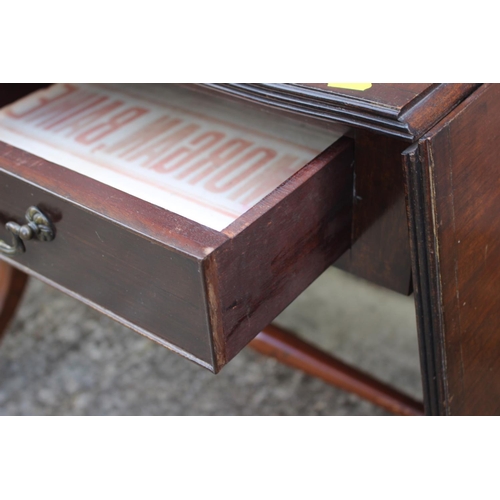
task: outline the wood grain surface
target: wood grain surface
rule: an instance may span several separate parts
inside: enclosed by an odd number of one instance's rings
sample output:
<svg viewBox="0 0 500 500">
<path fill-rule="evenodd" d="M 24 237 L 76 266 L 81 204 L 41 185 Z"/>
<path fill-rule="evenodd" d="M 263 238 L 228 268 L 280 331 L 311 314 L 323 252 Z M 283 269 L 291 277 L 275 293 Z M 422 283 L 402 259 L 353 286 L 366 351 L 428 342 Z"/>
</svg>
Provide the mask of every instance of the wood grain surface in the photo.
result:
<svg viewBox="0 0 500 500">
<path fill-rule="evenodd" d="M 207 260 L 207 270 L 212 322 L 216 339 L 217 357 L 221 366 L 233 357 L 316 278 L 349 248 L 352 211 L 353 142 L 346 138 L 342 138 L 276 190 L 223 231 L 230 239 L 216 250 Z"/>
<path fill-rule="evenodd" d="M 271 324 L 264 329 L 249 345 L 261 354 L 275 358 L 282 363 L 319 378 L 330 384 L 357 395 L 397 415 L 408 416 L 423 416 L 424 409 L 422 403 L 350 365 L 306 342 L 287 330 Z"/>
<path fill-rule="evenodd" d="M 328 123 L 334 122 L 401 138 L 410 141 L 415 140 L 428 130 L 475 90 L 480 84 L 393 84 L 374 84 L 372 88 L 365 91 L 351 91 L 343 89 L 324 88 L 325 84 L 270 84 L 199 84 L 205 88 L 231 96 L 238 99 L 242 99 L 259 106 L 267 106 L 272 109 L 293 113 L 299 118 L 311 118 Z"/>
<path fill-rule="evenodd" d="M 135 199 L 122 198 L 123 217 L 119 220 L 111 220 L 104 215 L 105 209 L 98 212 L 90 209 L 90 202 L 82 207 L 59 192 L 50 192 L 18 178 L 2 169 L 0 173 L 1 217 L 22 224 L 26 209 L 31 205 L 37 206 L 55 224 L 56 238 L 50 242 L 30 241 L 26 243 L 26 252 L 6 259 L 10 264 L 35 275 L 77 297 L 164 345 L 195 357 L 206 366 L 212 366 L 211 343 L 200 258 L 181 251 L 172 238 L 171 245 L 158 241 L 167 237 L 164 230 L 157 233 L 155 238 L 148 237 L 145 230 L 139 232 L 134 228 L 125 225 L 127 208 L 136 213 L 147 217 Z M 89 194 L 100 196 L 102 205 L 112 198 L 114 189 L 99 185 L 95 191 L 89 190 Z M 34 160 L 39 170 L 43 170 L 43 160 Z M 168 215 L 163 213 L 163 224 L 168 226 Z M 75 185 L 84 193 L 83 184 Z M 154 232 L 154 225 L 147 230 Z"/>
<path fill-rule="evenodd" d="M 379 107 L 382 111 L 385 107 L 388 114 L 394 111 L 399 112 L 405 107 L 409 105 L 416 99 L 431 91 L 438 84 L 424 83 L 372 83 L 370 87 L 360 91 L 352 89 L 337 87 L 333 84 L 321 83 L 299 83 L 293 85 L 302 88 L 305 94 L 313 90 L 318 90 L 325 95 L 326 100 L 330 95 L 332 100 L 342 98 L 340 97 L 357 99 L 361 105 L 375 107 Z"/>
<path fill-rule="evenodd" d="M 28 275 L 21 271 L 11 266 L 6 262 L 0 260 L 0 342 L 7 327 L 14 316 L 17 308 L 22 298 L 28 279 Z"/>
<path fill-rule="evenodd" d="M 56 228 L 56 239 L 50 243 L 28 242 L 26 253 L 6 260 L 14 266 L 43 279 L 147 336 L 216 372 L 350 246 L 353 141 L 344 137 L 256 205 L 222 233 L 213 230 L 69 170 L 8 145 L 0 142 L 0 222 L 14 221 L 22 224 L 27 206 L 35 205 L 50 218 Z"/>
<path fill-rule="evenodd" d="M 401 164 L 401 153 L 407 146 L 402 140 L 359 130 L 355 135 L 355 187 L 352 226 L 352 248 L 334 265 L 371 282 L 406 295 L 411 292 L 411 262 L 406 211 L 403 171 Z"/>
<path fill-rule="evenodd" d="M 410 149 L 406 153 L 409 216 L 411 225 L 413 266 L 427 412 L 431 414 L 474 415 L 500 415 L 500 287 L 498 279 L 500 264 L 500 178 L 498 174 L 500 153 L 500 84 L 483 86 Z"/>
</svg>

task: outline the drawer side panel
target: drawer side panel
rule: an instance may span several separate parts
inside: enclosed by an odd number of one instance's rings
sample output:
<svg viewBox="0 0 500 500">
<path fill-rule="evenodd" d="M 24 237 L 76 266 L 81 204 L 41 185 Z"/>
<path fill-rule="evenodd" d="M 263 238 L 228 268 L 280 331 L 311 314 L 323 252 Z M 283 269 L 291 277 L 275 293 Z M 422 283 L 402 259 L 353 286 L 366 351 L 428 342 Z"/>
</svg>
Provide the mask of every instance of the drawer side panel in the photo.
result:
<svg viewBox="0 0 500 500">
<path fill-rule="evenodd" d="M 219 367 L 230 360 L 328 267 L 348 249 L 351 243 L 352 191 L 354 152 L 353 142 L 344 137 L 285 183 L 259 205 L 226 230 L 226 234 L 233 237 L 216 251 L 209 266 L 209 278 L 219 290 L 217 300 L 212 304 L 212 315 L 222 319 L 215 323 L 214 334 Z"/>
</svg>

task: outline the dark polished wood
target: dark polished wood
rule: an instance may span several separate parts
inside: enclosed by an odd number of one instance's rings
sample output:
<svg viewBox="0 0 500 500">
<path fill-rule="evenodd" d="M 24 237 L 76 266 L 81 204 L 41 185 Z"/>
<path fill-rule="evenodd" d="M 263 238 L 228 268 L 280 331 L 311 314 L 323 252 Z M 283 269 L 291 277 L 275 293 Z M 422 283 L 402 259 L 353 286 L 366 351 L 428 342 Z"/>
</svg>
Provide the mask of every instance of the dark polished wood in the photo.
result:
<svg viewBox="0 0 500 500">
<path fill-rule="evenodd" d="M 252 208 L 222 232 L 230 239 L 208 257 L 206 270 L 210 313 L 214 327 L 215 346 L 218 362 L 221 367 L 233 357 L 263 328 L 287 306 L 330 265 L 349 248 L 351 237 L 353 161 L 354 155 L 351 141 L 343 137 L 263 200 Z"/>
<path fill-rule="evenodd" d="M 0 342 L 2 339 L 6 329 L 12 319 L 23 296 L 23 293 L 27 283 L 28 275 L 4 262 L 0 260 Z"/>
<path fill-rule="evenodd" d="M 1 218 L 21 223 L 28 204 L 35 205 L 46 214 L 55 227 L 55 239 L 50 242 L 26 241 L 26 252 L 10 258 L 2 256 L 9 263 L 62 289 L 168 347 L 177 348 L 208 366 L 212 359 L 201 268 L 203 254 L 202 239 L 207 247 L 226 240 L 223 236 L 211 231 L 194 231 L 189 240 L 189 225 L 176 225 L 177 219 L 171 217 L 162 210 L 90 179 L 30 155 L 24 156 L 9 147 L 0 145 L 1 170 L 0 175 Z M 185 228 L 174 235 L 176 226 Z M 49 184 L 58 184 L 49 190 Z"/>
<path fill-rule="evenodd" d="M 275 358 L 282 363 L 305 372 L 310 375 L 321 379 L 330 384 L 355 394 L 397 415 L 423 415 L 423 404 L 356 368 L 352 367 L 329 354 L 300 339 L 290 332 L 273 325 L 269 325 L 250 343 L 250 347 L 262 354 Z"/>
<path fill-rule="evenodd" d="M 48 86 L 48 84 L 41 84 L 33 83 L 29 84 L 25 83 L 13 83 L 9 84 L 1 83 L 0 86 L 0 107 L 3 107 L 35 91 Z"/>
<path fill-rule="evenodd" d="M 407 145 L 399 139 L 363 131 L 358 131 L 355 135 L 355 187 L 352 226 L 352 248 L 334 265 L 376 284 L 407 295 L 411 292 L 411 262 L 407 223 L 403 171 L 401 167 L 401 153 Z"/>
<path fill-rule="evenodd" d="M 57 233 L 53 243 L 27 242 L 27 254 L 8 262 L 59 287 L 144 334 L 218 371 L 342 252 L 339 266 L 380 285 L 405 293 L 415 291 L 426 414 L 500 414 L 500 298 L 497 281 L 500 258 L 500 178 L 497 174 L 500 143 L 500 85 L 460 84 L 375 84 L 364 92 L 330 88 L 322 84 L 212 84 L 196 88 L 240 100 L 273 113 L 331 127 L 347 124 L 349 138 L 344 138 L 221 233 L 212 230 L 4 144 L 0 144 L 1 196 L 6 206 L 0 210 L 0 222 L 22 222 L 26 207 L 36 204 L 53 218 Z M 4 105 L 37 87 L 0 87 L 0 105 Z M 355 182 L 352 190 L 353 142 L 355 151 Z"/>
<path fill-rule="evenodd" d="M 373 84 L 372 88 L 364 91 L 353 91 L 328 87 L 324 84 L 202 84 L 205 88 L 224 93 L 230 96 L 273 109 L 292 113 L 299 117 L 306 117 L 321 121 L 341 123 L 363 129 L 398 137 L 410 141 L 418 138 L 479 87 L 479 84 Z"/>
<path fill-rule="evenodd" d="M 500 288 L 498 279 L 500 266 L 500 178 L 498 174 L 500 153 L 500 85 L 484 85 L 411 148 L 405 154 L 408 189 L 408 202 L 412 241 L 413 269 L 419 326 L 422 364 L 427 411 L 431 414 L 470 415 L 500 415 Z"/>
<path fill-rule="evenodd" d="M 400 113 L 403 109 L 411 105 L 414 101 L 431 92 L 436 88 L 437 84 L 427 83 L 380 83 L 364 84 L 365 88 L 362 90 L 351 88 L 346 88 L 348 85 L 321 83 L 298 83 L 294 84 L 278 84 L 281 88 L 288 88 L 288 86 L 293 85 L 294 90 L 300 93 L 300 89 L 295 89 L 295 87 L 300 87 L 305 96 L 310 95 L 322 96 L 325 100 L 331 100 L 332 103 L 342 99 L 347 102 L 351 99 L 353 106 L 356 101 L 358 107 L 362 106 L 366 109 L 374 109 L 378 108 L 380 113 L 384 112 L 389 116 L 396 113 Z M 317 94 L 312 94 L 311 91 L 317 91 Z"/>
<path fill-rule="evenodd" d="M 413 139 L 420 136 L 473 92 L 480 84 L 373 84 L 371 88 L 361 91 L 333 88 L 323 84 L 204 84 L 198 86 L 201 90 L 218 93 L 254 106 L 258 105 L 269 112 L 284 114 L 284 118 L 294 117 L 301 120 L 322 119 L 315 125 L 334 126 L 343 123 L 354 127 L 346 133 L 355 140 L 356 149 L 354 206 L 353 211 L 352 244 L 350 251 L 340 258 L 336 265 L 366 280 L 404 294 L 410 294 L 412 290 L 411 263 L 401 155 Z"/>
<path fill-rule="evenodd" d="M 127 326 L 215 372 L 234 356 L 266 325 L 350 246 L 353 164 L 353 141 L 343 137 L 222 232 L 213 230 L 86 177 L 8 145 L 0 142 L 0 224 L 12 221 L 22 225 L 27 206 L 37 206 L 54 223 L 56 238 L 49 243 L 27 242 L 27 252 L 11 258 L 1 256 L 12 265 L 42 279 L 109 315 Z"/>
</svg>

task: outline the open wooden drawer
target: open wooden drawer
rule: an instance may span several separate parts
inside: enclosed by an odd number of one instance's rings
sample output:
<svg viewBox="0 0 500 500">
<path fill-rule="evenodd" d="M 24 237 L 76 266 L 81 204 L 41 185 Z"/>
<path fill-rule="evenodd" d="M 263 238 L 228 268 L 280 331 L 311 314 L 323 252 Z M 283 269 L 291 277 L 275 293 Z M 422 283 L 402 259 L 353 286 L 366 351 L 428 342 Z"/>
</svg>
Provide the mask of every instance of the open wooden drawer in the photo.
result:
<svg viewBox="0 0 500 500">
<path fill-rule="evenodd" d="M 350 139 L 252 111 L 221 99 L 170 86 L 155 86 L 152 95 L 138 87 L 58 85 L 31 95 L 0 111 L 0 216 L 2 225 L 14 221 L 3 233 L 4 248 L 20 246 L 12 255 L 1 254 L 10 264 L 38 277 L 98 309 L 140 333 L 217 372 L 350 246 L 354 143 Z M 29 206 L 38 209 L 49 221 L 39 234 L 53 231 L 49 241 L 39 241 L 35 234 L 41 223 L 31 211 L 31 230 L 25 216 Z M 11 232 L 17 223 L 33 238 L 22 243 Z M 137 169 L 138 161 L 147 157 L 149 164 Z M 92 92 L 100 103 L 90 107 Z M 232 142 L 232 154 L 222 146 Z M 135 115 L 130 109 L 146 110 Z M 173 171 L 177 177 L 171 187 Z"/>
</svg>

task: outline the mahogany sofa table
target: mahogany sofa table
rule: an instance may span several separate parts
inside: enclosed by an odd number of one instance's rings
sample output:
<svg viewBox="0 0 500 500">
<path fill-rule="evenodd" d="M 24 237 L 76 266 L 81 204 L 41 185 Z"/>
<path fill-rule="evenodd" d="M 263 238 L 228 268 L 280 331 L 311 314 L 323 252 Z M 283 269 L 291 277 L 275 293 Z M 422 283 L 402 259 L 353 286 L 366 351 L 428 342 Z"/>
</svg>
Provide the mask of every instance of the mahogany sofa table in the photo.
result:
<svg viewBox="0 0 500 500">
<path fill-rule="evenodd" d="M 268 291 L 271 297 L 260 297 L 254 311 L 238 301 L 226 306 L 224 293 L 212 292 L 210 279 L 206 288 L 213 350 L 213 372 L 218 370 L 291 300 L 330 263 L 377 284 L 404 294 L 414 293 L 416 308 L 425 413 L 429 415 L 500 415 L 500 175 L 500 84 L 369 84 L 362 90 L 344 88 L 339 84 L 208 84 L 187 86 L 206 96 L 223 96 L 238 105 L 336 130 L 341 126 L 347 137 L 292 182 L 287 192 L 270 198 L 273 207 L 254 211 L 250 220 L 234 227 L 234 234 L 212 238 L 216 256 L 208 263 L 202 254 L 199 258 L 208 277 L 220 272 L 219 264 L 231 262 L 234 249 L 226 238 L 249 243 L 250 229 L 265 231 L 286 207 L 295 209 L 312 199 L 305 210 L 321 210 L 312 201 L 321 195 L 328 204 L 331 196 L 317 187 L 332 179 L 345 187 L 334 196 L 350 207 L 350 218 L 345 220 L 344 211 L 317 213 L 320 231 L 325 231 L 325 221 L 331 216 L 347 222 L 347 231 L 337 229 L 323 242 L 311 239 L 316 266 L 299 248 L 293 258 L 304 272 L 298 284 L 289 285 L 282 268 L 283 288 Z M 0 329 L 4 329 L 15 310 L 29 273 L 44 278 L 44 274 L 6 254 L 0 264 Z M 331 360 L 305 346 L 288 342 L 279 330 L 270 328 L 253 343 L 256 348 L 267 354 L 292 359 L 291 364 L 307 370 L 308 359 L 329 364 Z M 29 159 L 0 143 L 0 167 L 10 176 L 23 178 Z M 42 86 L 0 85 L 0 106 L 4 106 Z M 367 386 L 390 399 L 393 394 L 348 371 L 356 383 L 344 385 L 361 395 Z M 353 190 L 347 181 L 350 145 L 354 145 Z M 143 220 L 126 215 L 133 229 L 147 235 Z M 197 255 L 187 229 L 180 244 Z M 4 223 L 12 220 L 13 214 L 0 203 L 0 214 Z M 249 292 L 263 293 L 261 286 L 248 277 Z M 246 328 L 237 317 L 239 307 L 247 307 Z M 196 359 L 205 347 L 197 344 L 194 332 L 192 350 Z M 408 399 L 408 409 L 398 413 L 418 414 L 418 408 Z M 40 176 L 40 188 L 54 190 L 55 180 L 48 186 Z M 218 336 L 227 326 L 235 336 Z M 296 362 L 301 349 L 308 354 L 301 362 Z M 308 189 L 319 190 L 310 198 L 304 198 Z M 227 277 L 223 274 L 217 275 L 217 285 Z M 184 355 L 191 352 L 191 346 L 181 348 Z M 73 200 L 74 192 L 65 192 L 67 199 Z M 278 248 L 273 259 L 287 250 Z M 335 172 L 327 163 L 338 163 Z M 116 217 L 112 207 L 107 216 Z M 73 295 L 86 297 L 77 290 Z M 32 178 L 28 184 L 38 187 Z"/>
</svg>

